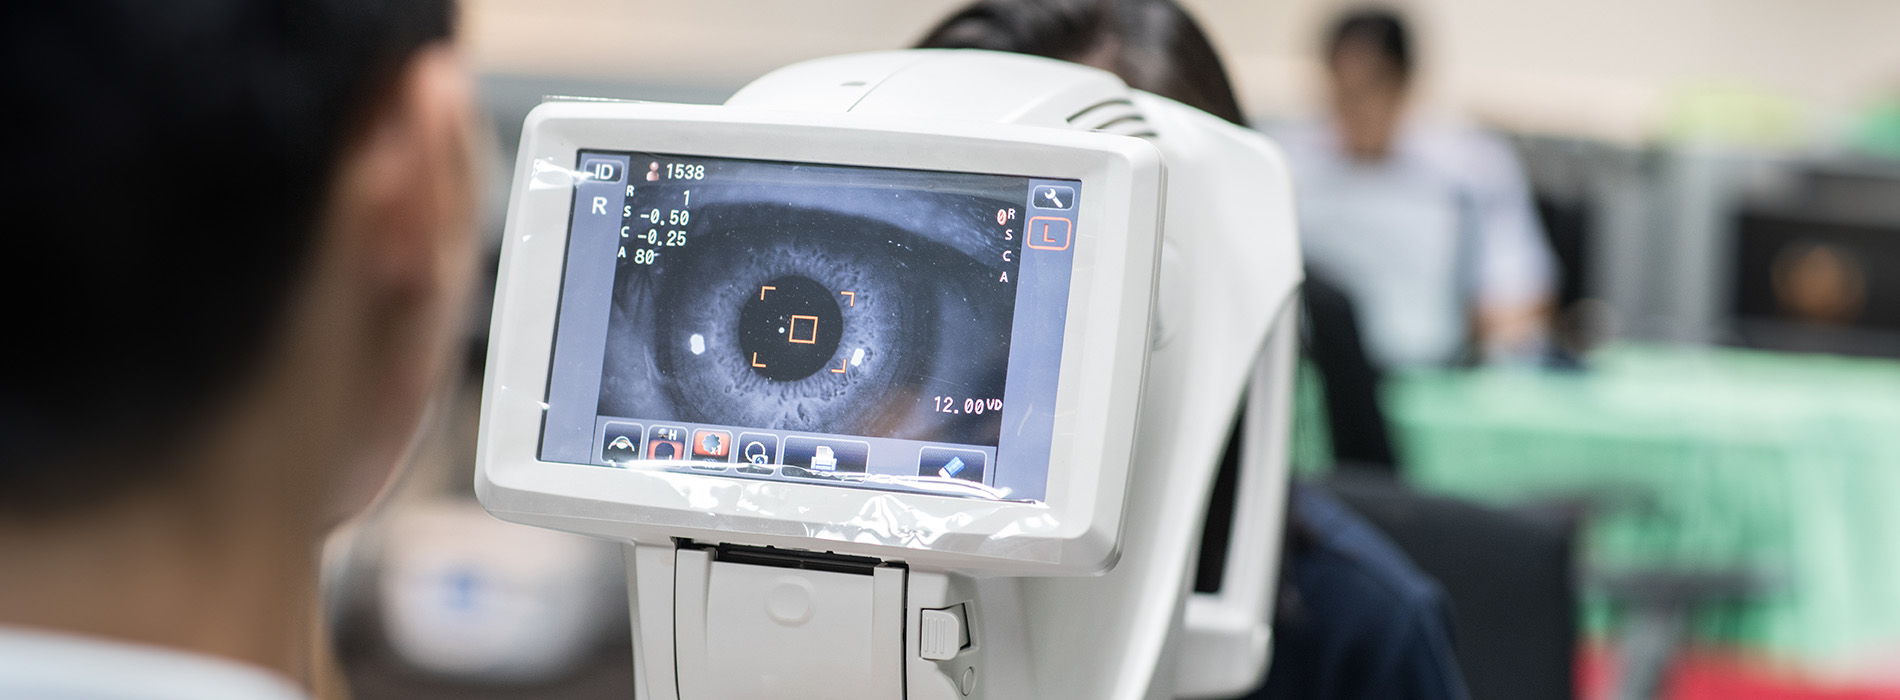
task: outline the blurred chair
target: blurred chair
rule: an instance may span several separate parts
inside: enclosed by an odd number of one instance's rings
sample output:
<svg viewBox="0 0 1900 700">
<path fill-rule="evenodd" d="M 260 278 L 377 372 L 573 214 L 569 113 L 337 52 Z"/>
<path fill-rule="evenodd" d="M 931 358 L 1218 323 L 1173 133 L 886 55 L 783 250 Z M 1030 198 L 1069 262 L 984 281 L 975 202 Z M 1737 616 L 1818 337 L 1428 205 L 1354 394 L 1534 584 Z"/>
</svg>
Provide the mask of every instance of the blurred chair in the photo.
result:
<svg viewBox="0 0 1900 700">
<path fill-rule="evenodd" d="M 1380 373 L 1370 362 L 1362 343 L 1354 304 L 1344 291 L 1324 276 L 1308 267 L 1302 291 L 1305 316 L 1305 349 L 1307 357 L 1318 370 L 1324 385 L 1324 397 L 1334 459 L 1340 461 L 1380 467 L 1393 471 L 1397 462 L 1391 446 L 1387 423 L 1379 402 Z"/>
<path fill-rule="evenodd" d="M 1779 590 L 1785 577 L 1771 565 L 1744 563 L 1709 565 L 1667 560 L 1646 565 L 1588 566 L 1581 580 L 1594 597 L 1606 599 L 1617 615 L 1612 634 L 1616 652 L 1615 679 L 1609 700 L 1654 700 L 1664 697 L 1668 679 L 1682 653 L 1693 643 L 1693 618 L 1717 606 L 1753 603 Z M 1679 515 L 1659 500 L 1653 492 L 1635 485 L 1609 485 L 1571 496 L 1569 506 L 1591 519 L 1617 515 L 1637 519 L 1647 531 L 1673 531 L 1683 528 Z"/>
<path fill-rule="evenodd" d="M 1755 571 L 1740 569 L 1722 569 L 1703 571 L 1673 570 L 1660 568 L 1591 576 L 1590 584 L 1623 609 L 1624 617 L 1617 635 L 1619 663 L 1614 700 L 1651 700 L 1662 697 L 1664 684 L 1678 657 L 1690 642 L 1692 615 L 1709 605 L 1750 601 L 1774 590 L 1774 579 Z"/>
<path fill-rule="evenodd" d="M 1585 298 L 1585 286 L 1589 271 L 1586 267 L 1591 252 L 1588 248 L 1591 222 L 1588 202 L 1541 192 L 1534 196 L 1535 209 L 1558 266 L 1560 277 L 1555 303 L 1560 312 L 1567 312 Z"/>
<path fill-rule="evenodd" d="M 1303 319 L 1302 353 L 1320 373 L 1332 459 L 1390 471 L 1396 468 L 1386 421 L 1379 402 L 1380 373 L 1369 361 L 1362 346 L 1353 304 L 1342 290 L 1311 268 L 1306 269 L 1301 295 Z M 1234 517 L 1242 411 L 1230 433 L 1209 502 L 1202 538 L 1194 591 L 1198 593 L 1218 593 L 1226 562 L 1229 532 Z"/>
<path fill-rule="evenodd" d="M 1578 630 L 1574 567 L 1575 524 L 1572 520 L 1498 510 L 1448 498 L 1423 495 L 1405 488 L 1386 474 L 1347 467 L 1338 470 L 1322 485 L 1386 534 L 1425 573 L 1437 579 L 1453 603 L 1459 661 L 1473 700 L 1569 699 L 1574 695 L 1574 656 Z"/>
</svg>

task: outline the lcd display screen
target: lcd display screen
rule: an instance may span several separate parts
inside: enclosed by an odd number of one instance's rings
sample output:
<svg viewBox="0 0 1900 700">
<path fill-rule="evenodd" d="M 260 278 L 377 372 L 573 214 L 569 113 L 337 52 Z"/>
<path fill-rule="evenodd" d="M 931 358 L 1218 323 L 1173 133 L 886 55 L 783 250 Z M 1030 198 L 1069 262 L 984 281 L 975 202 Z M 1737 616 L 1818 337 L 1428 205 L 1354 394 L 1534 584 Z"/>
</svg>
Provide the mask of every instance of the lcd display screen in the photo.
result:
<svg viewBox="0 0 1900 700">
<path fill-rule="evenodd" d="M 606 151 L 581 151 L 541 444 L 542 460 L 983 498 L 1040 501 L 1045 495 L 1076 229 L 1079 181 L 1027 176 L 941 172 Z"/>
</svg>

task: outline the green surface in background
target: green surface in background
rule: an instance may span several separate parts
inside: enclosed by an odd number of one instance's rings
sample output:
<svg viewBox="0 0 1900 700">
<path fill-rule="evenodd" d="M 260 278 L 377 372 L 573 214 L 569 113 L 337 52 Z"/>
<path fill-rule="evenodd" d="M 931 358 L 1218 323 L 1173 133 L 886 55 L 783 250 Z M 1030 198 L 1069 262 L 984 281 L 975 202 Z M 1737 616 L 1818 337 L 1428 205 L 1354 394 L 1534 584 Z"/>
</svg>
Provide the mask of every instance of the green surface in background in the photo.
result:
<svg viewBox="0 0 1900 700">
<path fill-rule="evenodd" d="M 1384 397 L 1408 478 L 1421 488 L 1501 504 L 1550 499 L 1588 498 L 1602 509 L 1584 539 L 1585 570 L 1614 571 L 1638 567 L 1751 570 L 1766 574 L 1775 587 L 1749 601 L 1708 607 L 1697 619 L 1702 640 L 1753 647 L 1802 669 L 1834 672 L 1865 668 L 1900 655 L 1900 417 L 1900 362 L 1720 349 L 1685 349 L 1624 346 L 1595 355 L 1589 371 L 1561 373 L 1514 368 L 1424 373 L 1393 378 Z M 1597 635 L 1610 630 L 1612 607 L 1592 592 L 1585 601 L 1586 626 Z M 1302 393 L 1300 424 L 1311 425 L 1318 411 L 1311 388 Z"/>
</svg>

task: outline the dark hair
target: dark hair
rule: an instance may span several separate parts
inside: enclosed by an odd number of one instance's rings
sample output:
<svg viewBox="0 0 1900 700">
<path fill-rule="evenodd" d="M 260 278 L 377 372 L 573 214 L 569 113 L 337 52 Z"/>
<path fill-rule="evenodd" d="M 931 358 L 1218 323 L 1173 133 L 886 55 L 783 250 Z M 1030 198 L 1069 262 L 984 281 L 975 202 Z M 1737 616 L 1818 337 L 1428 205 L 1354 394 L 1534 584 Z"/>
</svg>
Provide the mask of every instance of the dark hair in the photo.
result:
<svg viewBox="0 0 1900 700">
<path fill-rule="evenodd" d="M 0 83 L 12 104 L 0 118 L 8 142 L 0 179 L 0 218 L 10 230 L 0 271 L 0 293 L 7 301 L 8 360 L 0 386 L 0 509 L 42 509 L 147 478 L 213 403 L 251 375 L 300 278 L 340 152 L 369 104 L 417 50 L 452 33 L 453 0 L 63 0 L 8 4 L 0 21 Z"/>
<path fill-rule="evenodd" d="M 1246 124 L 1215 47 L 1190 15 L 1171 0 L 982 0 L 960 10 L 937 25 L 918 44 L 918 48 L 961 48 L 1005 51 L 1079 62 L 1105 54 L 1115 72 L 1131 87 L 1173 99 L 1240 125 Z"/>
<path fill-rule="evenodd" d="M 1326 55 L 1330 61 L 1348 44 L 1372 48 L 1385 60 L 1402 82 L 1409 80 L 1414 69 L 1414 57 L 1410 38 L 1403 19 L 1395 10 L 1379 7 L 1369 7 L 1351 11 L 1341 16 L 1335 23 L 1329 37 Z"/>
</svg>

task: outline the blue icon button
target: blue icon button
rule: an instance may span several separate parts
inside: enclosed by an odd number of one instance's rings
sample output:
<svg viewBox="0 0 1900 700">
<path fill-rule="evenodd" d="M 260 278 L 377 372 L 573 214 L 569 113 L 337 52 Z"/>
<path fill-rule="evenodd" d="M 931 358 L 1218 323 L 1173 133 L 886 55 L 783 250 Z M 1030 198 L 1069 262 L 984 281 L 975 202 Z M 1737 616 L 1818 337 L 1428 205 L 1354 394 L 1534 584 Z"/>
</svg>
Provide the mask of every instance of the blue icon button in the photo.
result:
<svg viewBox="0 0 1900 700">
<path fill-rule="evenodd" d="M 769 474 L 773 472 L 778 455 L 778 437 L 774 434 L 743 432 L 734 444 L 741 472 Z"/>
<path fill-rule="evenodd" d="M 610 463 L 620 463 L 634 461 L 640 459 L 640 449 L 643 442 L 643 428 L 639 424 L 619 422 L 608 422 L 603 431 L 601 459 Z"/>
<path fill-rule="evenodd" d="M 1073 208 L 1075 204 L 1075 193 L 1072 187 L 1055 185 L 1039 185 L 1034 187 L 1030 203 L 1034 208 L 1056 210 L 1068 210 Z"/>
<path fill-rule="evenodd" d="M 981 483 L 984 479 L 986 456 L 984 452 L 976 450 L 930 447 L 920 449 L 918 475 L 928 477 L 951 478 Z"/>
<path fill-rule="evenodd" d="M 607 183 L 618 183 L 624 175 L 624 167 L 619 161 L 604 159 L 589 159 L 583 162 L 581 170 L 589 180 Z"/>
<path fill-rule="evenodd" d="M 798 468 L 819 474 L 842 473 L 862 473 L 867 471 L 869 446 L 867 442 L 821 438 L 789 437 L 784 442 L 782 461 L 785 466 Z"/>
</svg>

